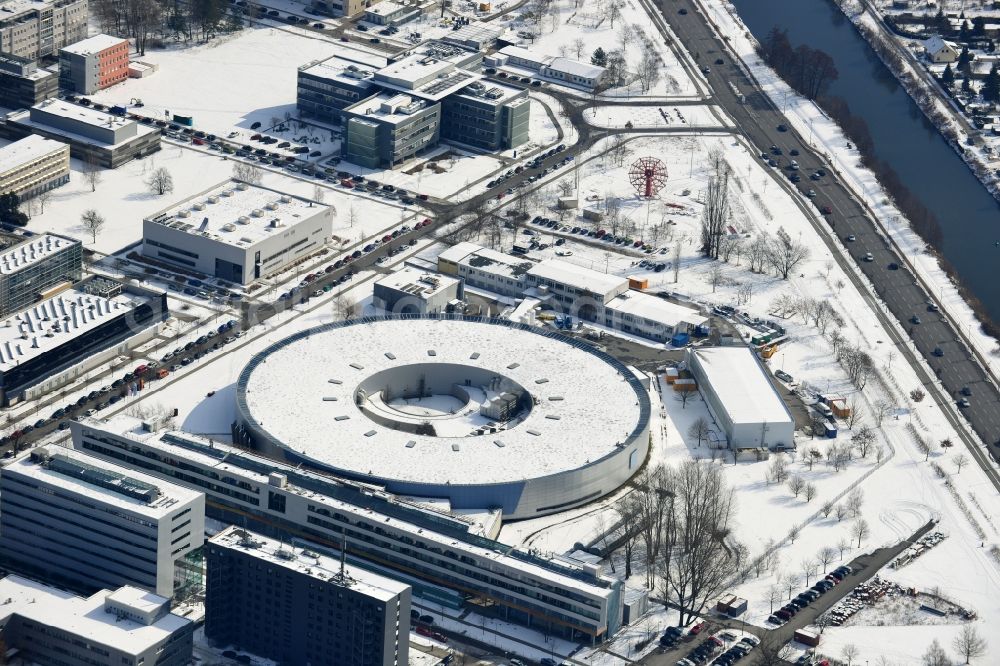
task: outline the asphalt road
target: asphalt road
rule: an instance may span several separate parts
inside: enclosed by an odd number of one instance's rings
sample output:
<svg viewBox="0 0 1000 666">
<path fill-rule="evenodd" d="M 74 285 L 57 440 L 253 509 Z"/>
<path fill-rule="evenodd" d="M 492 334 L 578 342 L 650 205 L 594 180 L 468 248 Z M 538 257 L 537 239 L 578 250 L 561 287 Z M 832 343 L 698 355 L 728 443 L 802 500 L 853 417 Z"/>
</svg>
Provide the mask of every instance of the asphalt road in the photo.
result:
<svg viewBox="0 0 1000 666">
<path fill-rule="evenodd" d="M 818 208 L 829 207 L 833 213 L 825 217 L 896 319 L 908 330 L 917 350 L 923 355 L 951 397 L 957 400 L 963 387 L 971 389 L 970 407 L 961 410 L 995 457 L 1000 458 L 1000 393 L 949 320 L 928 310 L 936 295 L 927 293 L 902 258 L 897 255 L 862 205 L 834 172 L 829 163 L 790 128 L 784 132 L 777 129 L 779 125 L 789 125 L 784 116 L 746 75 L 713 31 L 695 3 L 690 0 L 660 0 L 659 5 L 664 17 L 690 53 L 698 55 L 699 64 L 711 70 L 706 76 L 714 91 L 714 100 L 727 110 L 739 128 L 760 151 L 770 153 L 771 146 L 782 148 L 779 167 L 785 175 L 775 175 L 787 186 L 792 185 L 788 179 L 789 150 L 797 148 L 802 182 L 797 186 L 800 191 L 815 190 L 814 204 Z M 991 462 L 983 456 L 981 449 L 973 444 L 968 447 L 1000 490 L 1000 481 Z M 824 169 L 828 174 L 817 181 L 810 180 L 809 175 Z M 734 83 L 745 99 L 742 104 L 729 86 Z M 866 262 L 858 259 L 870 252 L 874 261 Z M 921 324 L 910 324 L 913 315 L 920 317 Z M 845 240 L 850 234 L 857 238 L 852 243 Z M 941 349 L 942 357 L 934 355 L 934 349 Z M 890 271 L 889 264 L 899 265 L 898 269 Z M 904 341 L 899 350 L 906 356 Z M 951 408 L 942 406 L 947 415 Z"/>
</svg>

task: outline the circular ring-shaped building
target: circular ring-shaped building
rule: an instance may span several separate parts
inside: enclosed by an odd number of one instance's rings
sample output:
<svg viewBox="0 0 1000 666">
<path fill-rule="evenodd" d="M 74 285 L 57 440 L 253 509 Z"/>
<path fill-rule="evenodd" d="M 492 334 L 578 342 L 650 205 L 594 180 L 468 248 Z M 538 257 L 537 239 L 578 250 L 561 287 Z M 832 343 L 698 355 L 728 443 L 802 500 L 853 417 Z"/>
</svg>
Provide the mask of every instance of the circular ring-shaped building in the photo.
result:
<svg viewBox="0 0 1000 666">
<path fill-rule="evenodd" d="M 615 490 L 635 473 L 648 454 L 650 399 L 641 382 L 619 361 L 583 342 L 500 319 L 404 316 L 359 319 L 312 328 L 283 339 L 256 355 L 243 370 L 237 383 L 237 439 L 264 452 L 351 479 L 381 485 L 393 493 L 447 499 L 455 509 L 501 509 L 506 520 L 537 517 L 587 503 Z"/>
</svg>

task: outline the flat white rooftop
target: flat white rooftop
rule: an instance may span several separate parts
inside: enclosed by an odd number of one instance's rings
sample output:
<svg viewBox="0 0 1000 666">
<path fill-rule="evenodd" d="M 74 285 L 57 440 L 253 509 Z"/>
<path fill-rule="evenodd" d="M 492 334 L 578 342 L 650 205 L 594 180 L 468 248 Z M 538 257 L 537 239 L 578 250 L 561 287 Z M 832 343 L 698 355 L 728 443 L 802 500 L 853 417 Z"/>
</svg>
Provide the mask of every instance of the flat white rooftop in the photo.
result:
<svg viewBox="0 0 1000 666">
<path fill-rule="evenodd" d="M 24 362 L 51 351 L 106 322 L 129 312 L 145 300 L 141 297 L 123 293 L 110 299 L 100 296 L 85 293 L 76 289 L 69 289 L 4 318 L 0 324 L 0 371 L 7 371 Z"/>
<path fill-rule="evenodd" d="M 0 174 L 6 174 L 42 157 L 62 151 L 68 151 L 68 145 L 64 143 L 36 135 L 30 135 L 0 149 Z"/>
<path fill-rule="evenodd" d="M 328 207 L 323 204 L 268 188 L 232 180 L 228 180 L 157 213 L 149 217 L 146 221 L 190 234 L 207 237 L 222 243 L 243 248 L 276 234 L 281 234 L 298 224 L 324 212 Z"/>
<path fill-rule="evenodd" d="M 76 240 L 48 234 L 34 236 L 0 251 L 0 274 L 9 275 L 17 272 L 60 251 L 77 244 Z M 42 139 L 57 146 L 66 146 L 58 142 Z M 28 138 L 39 138 L 34 136 Z"/>
<path fill-rule="evenodd" d="M 427 103 L 423 100 L 417 99 L 409 95 L 389 92 L 384 92 L 361 101 L 345 110 L 372 121 L 399 124 L 412 119 L 416 113 L 427 108 Z"/>
<path fill-rule="evenodd" d="M 73 119 L 95 127 L 106 128 L 113 128 L 137 123 L 133 120 L 128 119 L 92 108 L 56 99 L 50 99 L 42 102 L 35 107 L 51 114 Z"/>
<path fill-rule="evenodd" d="M 70 53 L 78 55 L 90 55 L 98 53 L 106 49 L 128 42 L 124 39 L 105 34 L 98 34 L 62 48 L 61 50 Z"/>
<path fill-rule="evenodd" d="M 572 286 L 578 289 L 604 295 L 620 289 L 627 284 L 627 279 L 617 276 L 600 272 L 557 259 L 550 259 L 538 263 L 528 270 L 529 275 L 554 282 Z"/>
<path fill-rule="evenodd" d="M 46 464 L 33 460 L 30 451 L 8 464 L 2 474 L 16 474 L 60 488 L 70 493 L 116 507 L 150 519 L 158 520 L 168 515 L 176 509 L 198 499 L 201 493 L 130 469 L 113 464 L 79 451 L 57 446 L 44 447 L 56 463 Z M 148 501 L 136 497 L 134 492 L 147 492 L 151 488 L 156 489 L 155 499 Z M 70 468 L 88 472 L 83 475 L 61 471 L 64 463 Z M 103 480 L 101 484 L 85 480 L 89 478 Z"/>
<path fill-rule="evenodd" d="M 520 481 L 578 469 L 618 451 L 640 421 L 642 411 L 635 391 L 614 365 L 558 337 L 513 327 L 474 321 L 426 319 L 391 319 L 317 331 L 266 352 L 265 361 L 244 370 L 247 411 L 265 431 L 288 449 L 329 468 L 351 472 L 357 476 L 427 484 L 475 484 Z M 469 424 L 481 417 L 478 401 L 494 387 L 469 385 L 470 403 L 456 406 L 454 396 L 440 395 L 389 407 L 420 419 L 425 411 L 439 435 L 417 435 L 382 425 L 368 417 L 355 402 L 360 383 L 377 373 L 425 364 L 465 367 L 516 383 L 533 398 L 534 404 L 498 432 L 479 434 Z M 302 372 L 302 359 L 308 359 L 310 372 Z"/>
<path fill-rule="evenodd" d="M 407 267 L 379 279 L 375 284 L 406 292 L 414 297 L 429 298 L 455 285 L 460 281 L 454 278 L 409 267 Z"/>
<path fill-rule="evenodd" d="M 753 350 L 745 346 L 717 347 L 704 347 L 692 349 L 691 354 L 696 357 L 713 391 L 717 394 L 723 407 L 735 423 L 791 423 L 792 419 L 785 405 L 756 359 Z"/>
<path fill-rule="evenodd" d="M 406 9 L 405 5 L 387 0 L 383 0 L 372 6 L 365 9 L 365 12 L 380 16 L 387 16 Z"/>
<path fill-rule="evenodd" d="M 563 57 L 557 57 L 547 64 L 548 69 L 579 77 L 586 79 L 595 79 L 601 76 L 604 72 L 606 68 Z"/>
<path fill-rule="evenodd" d="M 10 575 L 0 580 L 0 599 L 8 600 L 0 606 L 0 618 L 5 624 L 9 617 L 15 614 L 38 624 L 59 629 L 100 645 L 111 646 L 131 654 L 138 654 L 155 646 L 192 621 L 173 614 L 166 614 L 150 626 L 105 612 L 103 603 L 110 591 L 102 590 L 87 598 L 78 597 L 72 594 L 17 575 Z"/>
<path fill-rule="evenodd" d="M 51 99 L 37 106 L 48 112 L 75 119 L 96 127 L 112 128 L 131 123 L 136 126 L 136 134 L 126 138 L 116 144 L 111 144 L 49 124 L 35 121 L 30 117 L 30 109 L 7 114 L 8 121 L 42 131 L 51 132 L 72 141 L 95 146 L 105 149 L 113 149 L 140 139 L 150 134 L 159 133 L 157 128 L 140 124 L 130 120 L 77 105 Z"/>
<path fill-rule="evenodd" d="M 269 563 L 278 565 L 319 580 L 328 581 L 381 601 L 388 602 L 407 590 L 409 585 L 352 565 L 345 565 L 343 578 L 341 574 L 340 560 L 299 547 L 288 545 L 257 533 L 249 532 L 237 526 L 230 526 L 210 539 L 211 543 L 243 553 Z"/>
<path fill-rule="evenodd" d="M 507 277 L 523 278 L 524 274 L 534 265 L 531 261 L 477 245 L 471 242 L 461 242 L 441 253 L 437 259 L 471 267 L 477 270 Z"/>
<path fill-rule="evenodd" d="M 147 590 L 128 585 L 125 585 L 107 595 L 106 600 L 138 610 L 145 613 L 152 613 L 156 611 L 169 601 L 163 597 Z"/>
<path fill-rule="evenodd" d="M 672 328 L 683 322 L 696 326 L 708 320 L 693 308 L 670 302 L 653 295 L 631 290 L 612 299 L 604 305 L 608 308 L 624 314 L 629 314 L 662 324 Z"/>
</svg>

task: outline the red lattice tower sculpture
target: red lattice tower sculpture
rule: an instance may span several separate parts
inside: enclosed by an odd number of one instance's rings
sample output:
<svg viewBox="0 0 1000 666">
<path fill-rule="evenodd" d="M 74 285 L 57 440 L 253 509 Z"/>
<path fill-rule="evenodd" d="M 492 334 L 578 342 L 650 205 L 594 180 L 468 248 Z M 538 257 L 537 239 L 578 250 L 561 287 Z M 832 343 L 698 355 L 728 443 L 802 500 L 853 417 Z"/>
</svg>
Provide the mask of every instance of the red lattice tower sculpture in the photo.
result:
<svg viewBox="0 0 1000 666">
<path fill-rule="evenodd" d="M 631 184 L 641 196 L 648 198 L 655 196 L 665 185 L 667 180 L 667 172 L 665 164 L 659 159 L 652 157 L 642 157 L 632 164 L 629 171 L 629 179 Z"/>
</svg>

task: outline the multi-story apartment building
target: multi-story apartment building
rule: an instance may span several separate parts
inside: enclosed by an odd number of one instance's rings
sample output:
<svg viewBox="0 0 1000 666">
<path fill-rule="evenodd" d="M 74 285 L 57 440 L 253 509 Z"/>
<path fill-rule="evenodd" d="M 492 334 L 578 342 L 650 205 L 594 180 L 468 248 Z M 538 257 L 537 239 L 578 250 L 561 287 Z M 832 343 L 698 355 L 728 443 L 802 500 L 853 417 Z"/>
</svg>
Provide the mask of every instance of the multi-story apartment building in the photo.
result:
<svg viewBox="0 0 1000 666">
<path fill-rule="evenodd" d="M 67 183 L 70 177 L 70 150 L 67 144 L 38 136 L 32 135 L 0 149 L 0 194 L 13 193 L 22 201 Z"/>
<path fill-rule="evenodd" d="M 104 421 L 88 420 L 70 422 L 74 448 L 205 493 L 207 515 L 232 524 L 242 524 L 273 537 L 302 539 L 339 552 L 345 544 L 347 555 L 365 568 L 413 585 L 414 594 L 456 607 L 489 608 L 506 620 L 532 626 L 557 635 L 598 642 L 617 632 L 622 620 L 622 582 L 603 576 L 598 567 L 558 557 L 543 557 L 496 542 L 481 532 L 474 522 L 441 510 L 434 510 L 364 485 L 342 481 L 181 431 L 155 432 L 126 415 Z"/>
<path fill-rule="evenodd" d="M 288 544 L 232 526 L 211 538 L 204 549 L 206 568 L 206 637 L 220 644 L 233 645 L 280 663 L 320 666 L 408 666 L 411 587 L 318 552 L 318 546 L 307 543 Z"/>
<path fill-rule="evenodd" d="M 19 109 L 35 105 L 58 94 L 59 83 L 57 75 L 45 69 L 39 69 L 35 61 L 4 53 L 0 58 L 0 106 L 10 109 Z"/>
<path fill-rule="evenodd" d="M 84 598 L 17 575 L 10 575 L 0 580 L 0 638 L 8 657 L 15 654 L 16 663 L 103 666 L 184 666 L 192 661 L 194 624 L 192 620 L 170 613 L 170 599 L 133 587 L 125 586 L 113 591 L 105 589 Z"/>
<path fill-rule="evenodd" d="M 56 447 L 38 447 L 0 470 L 0 553 L 7 566 L 77 589 L 88 590 L 134 585 L 168 598 L 173 595 L 175 562 L 204 543 L 205 498 L 202 493 L 115 465 L 78 451 Z"/>
<path fill-rule="evenodd" d="M 339 122 L 341 118 L 341 110 L 375 94 L 379 90 L 372 81 L 375 71 L 386 64 L 384 58 L 378 65 L 350 60 L 339 54 L 324 60 L 311 62 L 299 68 L 297 83 L 297 105 L 301 114 L 329 122 Z"/>
<path fill-rule="evenodd" d="M 87 36 L 88 0 L 8 0 L 3 2 L 0 14 L 0 52 L 34 60 L 55 55 L 62 46 L 79 41 Z"/>
<path fill-rule="evenodd" d="M 59 52 L 60 84 L 64 89 L 82 94 L 91 94 L 127 79 L 129 75 L 129 40 L 104 34 L 100 34 L 62 48 Z"/>
</svg>

